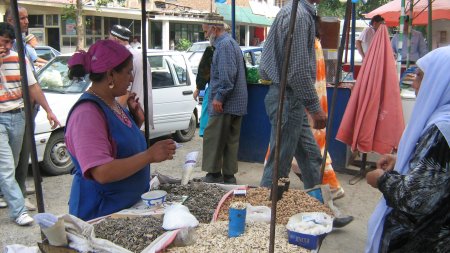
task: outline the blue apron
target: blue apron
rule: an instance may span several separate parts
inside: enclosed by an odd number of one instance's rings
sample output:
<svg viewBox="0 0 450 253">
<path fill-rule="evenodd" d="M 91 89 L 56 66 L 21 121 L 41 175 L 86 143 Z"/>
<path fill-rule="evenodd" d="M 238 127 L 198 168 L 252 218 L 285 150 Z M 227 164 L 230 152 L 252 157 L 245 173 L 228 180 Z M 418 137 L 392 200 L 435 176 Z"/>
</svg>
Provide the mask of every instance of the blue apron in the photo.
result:
<svg viewBox="0 0 450 253">
<path fill-rule="evenodd" d="M 75 168 L 74 175 L 69 202 L 69 213 L 84 220 L 88 220 L 107 215 L 130 207 L 140 200 L 141 194 L 149 190 L 150 172 L 150 167 L 146 166 L 128 178 L 112 183 L 101 184 L 91 179 L 83 178 L 81 169 L 79 163 L 75 157 L 71 155 Z M 110 136 L 117 146 L 117 159 L 126 158 L 146 150 L 146 143 L 145 138 L 133 120 L 131 128 L 124 124 L 106 104 L 98 98 L 88 93 L 84 93 L 70 111 L 68 121 L 74 108 L 85 101 L 93 101 L 101 108 L 105 115 Z M 131 118 L 127 110 L 127 115 Z"/>
</svg>

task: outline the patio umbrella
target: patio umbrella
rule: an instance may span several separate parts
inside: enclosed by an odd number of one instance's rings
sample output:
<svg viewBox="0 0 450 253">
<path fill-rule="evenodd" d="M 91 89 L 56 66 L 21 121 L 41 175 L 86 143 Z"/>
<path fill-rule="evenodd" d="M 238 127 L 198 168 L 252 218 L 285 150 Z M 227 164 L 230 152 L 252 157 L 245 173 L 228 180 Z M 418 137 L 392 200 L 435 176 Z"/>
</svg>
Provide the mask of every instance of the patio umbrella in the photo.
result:
<svg viewBox="0 0 450 253">
<path fill-rule="evenodd" d="M 413 25 L 428 25 L 428 8 L 429 4 L 432 4 L 432 20 L 436 20 L 443 19 L 450 20 L 450 0 L 407 0 L 407 2 L 413 4 Z M 386 25 L 391 26 L 396 26 L 399 24 L 399 20 L 401 8 L 401 0 L 394 0 L 384 5 L 383 5 L 369 13 L 364 16 L 367 18 L 371 18 L 376 15 L 381 15 L 385 20 Z M 408 13 L 409 7 L 409 3 L 406 7 Z"/>
<path fill-rule="evenodd" d="M 404 128 L 404 124 L 400 92 L 393 53 L 391 49 L 387 28 L 384 24 L 377 31 L 362 65 L 360 73 L 352 93 L 337 134 L 336 139 L 345 143 L 351 146 L 352 150 L 357 150 L 364 153 L 375 152 L 382 154 L 389 153 L 397 148 L 402 133 Z"/>
</svg>

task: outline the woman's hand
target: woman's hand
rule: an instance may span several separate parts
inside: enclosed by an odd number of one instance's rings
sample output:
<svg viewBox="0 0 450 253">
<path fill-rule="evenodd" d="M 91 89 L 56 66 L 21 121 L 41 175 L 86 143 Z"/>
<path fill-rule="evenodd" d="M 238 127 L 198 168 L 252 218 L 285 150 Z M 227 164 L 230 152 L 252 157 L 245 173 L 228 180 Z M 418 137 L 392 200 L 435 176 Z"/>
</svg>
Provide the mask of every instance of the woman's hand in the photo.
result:
<svg viewBox="0 0 450 253">
<path fill-rule="evenodd" d="M 152 157 L 151 162 L 151 163 L 160 162 L 167 160 L 172 160 L 175 153 L 176 145 L 174 141 L 170 139 L 165 140 L 159 141 L 152 145 L 148 150 L 149 155 Z"/>
<path fill-rule="evenodd" d="M 385 172 L 385 171 L 381 169 L 375 169 L 375 170 L 368 172 L 366 176 L 366 180 L 368 184 L 375 188 L 378 188 L 377 182 L 378 184 L 378 180 Z"/>
<path fill-rule="evenodd" d="M 135 120 L 135 123 L 140 127 L 145 120 L 145 117 L 144 112 L 140 105 L 138 96 L 137 98 L 135 93 L 134 92 L 130 94 L 127 100 L 127 104 L 131 114 L 132 114 Z"/>
<path fill-rule="evenodd" d="M 396 155 L 388 154 L 384 155 L 377 161 L 377 169 L 381 169 L 387 172 L 391 171 L 394 169 L 396 161 Z"/>
</svg>

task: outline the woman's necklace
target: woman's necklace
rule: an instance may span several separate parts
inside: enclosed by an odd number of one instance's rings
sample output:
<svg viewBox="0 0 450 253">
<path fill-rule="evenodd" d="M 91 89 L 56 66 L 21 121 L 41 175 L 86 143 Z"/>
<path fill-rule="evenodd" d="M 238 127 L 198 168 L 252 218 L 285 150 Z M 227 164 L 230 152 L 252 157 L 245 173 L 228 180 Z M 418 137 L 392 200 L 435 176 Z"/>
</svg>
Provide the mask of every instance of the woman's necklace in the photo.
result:
<svg viewBox="0 0 450 253">
<path fill-rule="evenodd" d="M 87 90 L 92 94 L 98 98 L 103 102 L 118 116 L 122 119 L 122 121 L 128 125 L 129 125 L 130 121 L 128 117 L 125 113 L 122 108 L 119 104 L 114 98 L 113 101 L 113 106 L 106 102 L 102 97 L 97 94 L 90 88 Z"/>
</svg>

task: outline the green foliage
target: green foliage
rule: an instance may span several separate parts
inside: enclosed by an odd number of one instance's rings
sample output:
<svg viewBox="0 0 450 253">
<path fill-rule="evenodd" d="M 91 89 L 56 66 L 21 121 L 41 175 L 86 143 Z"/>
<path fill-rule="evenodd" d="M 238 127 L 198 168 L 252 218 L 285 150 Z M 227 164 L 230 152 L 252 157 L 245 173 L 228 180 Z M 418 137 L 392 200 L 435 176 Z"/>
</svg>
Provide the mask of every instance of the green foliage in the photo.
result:
<svg viewBox="0 0 450 253">
<path fill-rule="evenodd" d="M 71 20 L 76 20 L 76 5 L 75 5 L 72 0 L 70 4 L 66 4 L 63 8 L 61 17 L 63 21 L 73 19 Z"/>
<path fill-rule="evenodd" d="M 175 49 L 179 51 L 185 51 L 190 47 L 192 46 L 192 42 L 187 39 L 181 38 L 183 39 L 178 40 L 177 45 L 176 43 Z"/>
<path fill-rule="evenodd" d="M 323 17 L 328 16 L 334 16 L 343 19 L 345 14 L 346 2 L 342 3 L 338 0 L 322 0 L 318 6 L 318 14 Z M 356 5 L 357 15 L 357 19 L 365 18 L 362 14 L 366 14 L 392 0 L 368 0 L 366 4 L 365 4 L 360 0 Z"/>
<path fill-rule="evenodd" d="M 332 17 L 337 17 L 341 19 L 343 19 L 345 14 L 345 3 L 342 3 L 338 0 L 322 0 L 318 6 L 318 14 L 322 17 L 327 17 L 325 16 Z"/>
</svg>

